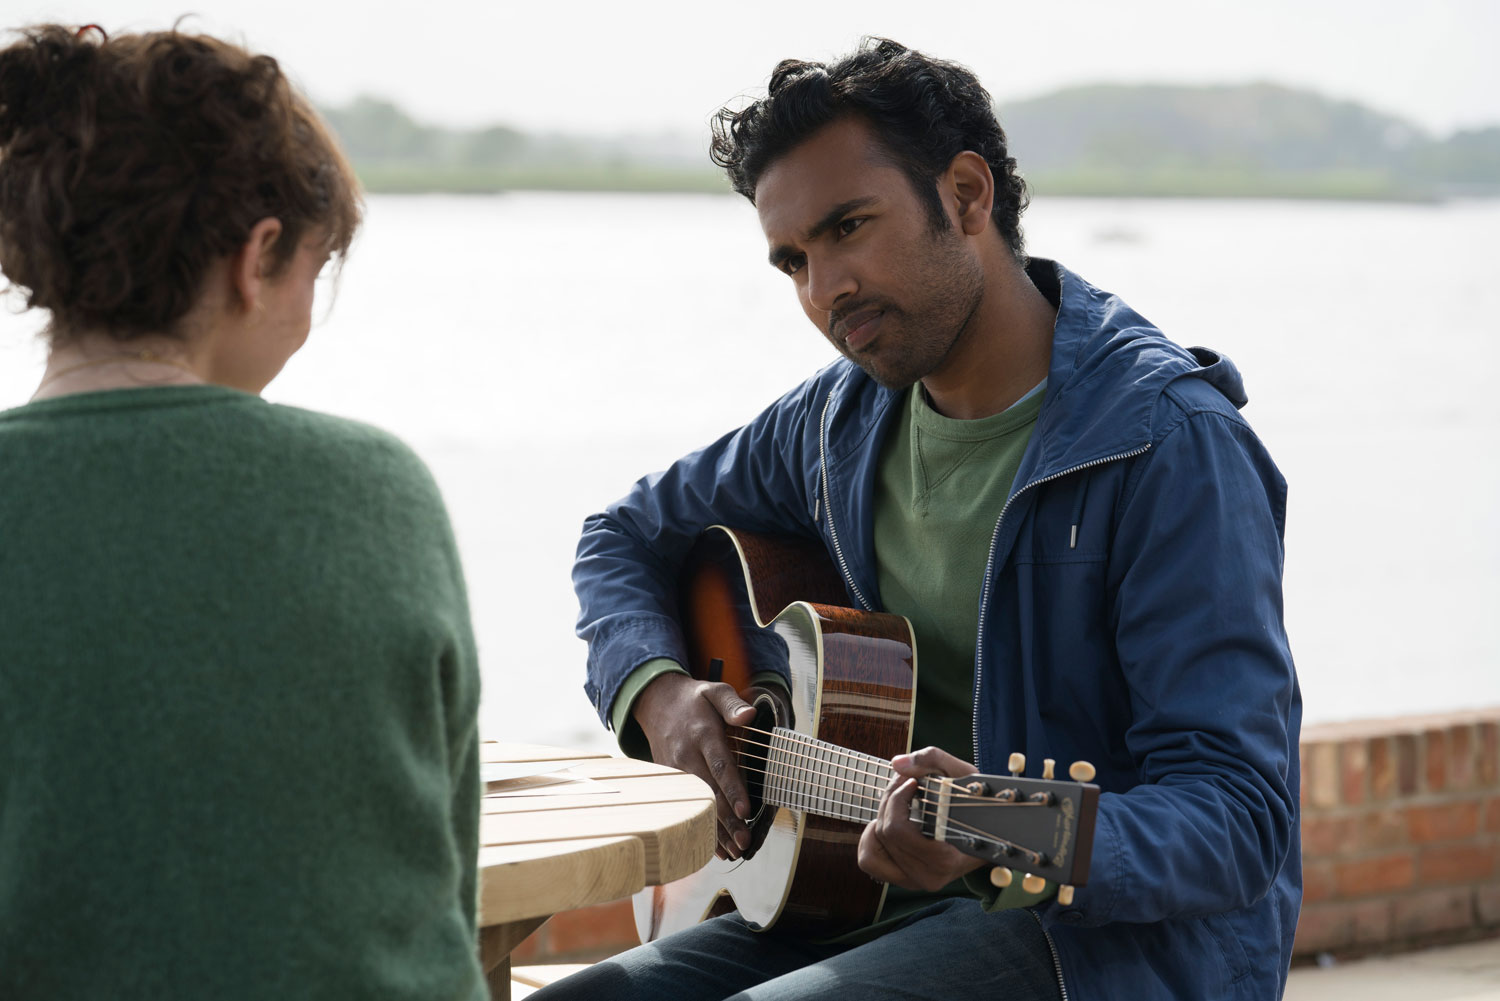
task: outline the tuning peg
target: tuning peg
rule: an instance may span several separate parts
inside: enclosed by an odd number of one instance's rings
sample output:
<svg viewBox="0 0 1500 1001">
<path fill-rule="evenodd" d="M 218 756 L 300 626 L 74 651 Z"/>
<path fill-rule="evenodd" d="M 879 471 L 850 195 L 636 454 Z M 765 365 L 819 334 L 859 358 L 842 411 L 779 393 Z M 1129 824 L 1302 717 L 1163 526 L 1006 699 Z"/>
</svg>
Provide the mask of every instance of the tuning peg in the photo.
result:
<svg viewBox="0 0 1500 1001">
<path fill-rule="evenodd" d="M 1045 758 L 1042 778 L 1046 780 L 1050 780 L 1054 779 L 1055 759 Z"/>
<path fill-rule="evenodd" d="M 1013 880 L 1013 873 L 1009 868 L 1001 866 L 995 866 L 990 873 L 990 880 L 993 885 L 1002 888 L 1009 886 Z"/>
<path fill-rule="evenodd" d="M 1087 761 L 1080 760 L 1073 763 L 1069 768 L 1069 775 L 1075 782 L 1086 783 L 1091 782 L 1097 774 L 1095 767 Z"/>
<path fill-rule="evenodd" d="M 1022 887 L 1025 892 L 1029 894 L 1040 894 L 1045 888 L 1046 882 L 1043 877 L 1032 874 L 1027 874 L 1022 881 Z"/>
<path fill-rule="evenodd" d="M 1063 906 L 1069 906 L 1073 903 L 1075 888 L 1070 885 L 1063 885 L 1058 888 L 1057 899 L 1058 903 Z"/>
<path fill-rule="evenodd" d="M 1019 777 L 1026 767 L 1026 758 L 1024 754 L 1019 752 L 1013 752 L 1009 758 L 1008 766 L 1012 776 Z"/>
</svg>

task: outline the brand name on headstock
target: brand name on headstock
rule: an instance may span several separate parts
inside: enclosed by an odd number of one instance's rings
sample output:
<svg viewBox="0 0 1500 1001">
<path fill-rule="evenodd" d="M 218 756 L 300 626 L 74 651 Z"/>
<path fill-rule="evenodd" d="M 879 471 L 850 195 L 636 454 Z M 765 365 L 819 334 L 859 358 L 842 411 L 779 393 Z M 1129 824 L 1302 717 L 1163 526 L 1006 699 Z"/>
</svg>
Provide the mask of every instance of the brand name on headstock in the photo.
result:
<svg viewBox="0 0 1500 1001">
<path fill-rule="evenodd" d="M 1051 855 L 1053 864 L 1060 868 L 1066 867 L 1068 854 L 1074 839 L 1074 830 L 1076 823 L 1076 809 L 1074 801 L 1070 798 L 1065 798 L 1060 801 L 1054 835 L 1053 849 Z"/>
</svg>

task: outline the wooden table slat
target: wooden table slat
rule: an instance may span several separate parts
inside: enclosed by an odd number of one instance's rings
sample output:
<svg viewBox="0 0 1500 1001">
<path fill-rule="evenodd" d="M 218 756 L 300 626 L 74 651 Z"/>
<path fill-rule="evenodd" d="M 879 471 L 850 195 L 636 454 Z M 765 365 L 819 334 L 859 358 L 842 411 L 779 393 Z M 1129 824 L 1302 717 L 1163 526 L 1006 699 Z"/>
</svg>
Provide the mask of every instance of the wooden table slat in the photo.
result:
<svg viewBox="0 0 1500 1001">
<path fill-rule="evenodd" d="M 584 760 L 567 768 L 568 774 L 595 779 L 626 778 L 668 775 L 684 775 L 679 770 L 650 762 L 624 757 L 615 756 Z"/>
<path fill-rule="evenodd" d="M 642 805 L 602 806 L 587 810 L 567 810 L 551 813 L 491 814 L 481 817 L 480 842 L 483 846 L 628 835 L 639 838 L 645 846 L 645 882 L 651 885 L 680 878 L 699 870 L 712 855 L 715 839 L 713 801 L 685 801 Z"/>
<path fill-rule="evenodd" d="M 493 997 L 505 1001 L 510 994 L 509 952 L 553 913 L 630 896 L 643 887 L 677 879 L 699 870 L 712 856 L 715 838 L 715 800 L 707 785 L 694 777 L 662 766 L 598 753 L 533 745 L 484 742 L 480 756 L 485 763 L 537 763 L 541 772 L 549 762 L 565 766 L 547 774 L 591 780 L 574 789 L 543 795 L 485 796 L 480 824 L 480 938 L 482 962 Z M 546 791 L 547 775 L 494 782 L 494 791 Z"/>
<path fill-rule="evenodd" d="M 642 840 L 628 835 L 608 838 L 564 840 L 544 843 L 487 847 L 480 850 L 480 864 L 485 873 L 480 901 L 480 921 L 483 926 L 548 915 L 558 911 L 620 899 L 636 892 L 644 886 L 645 852 Z"/>
<path fill-rule="evenodd" d="M 605 753 L 553 747 L 542 745 L 486 741 L 481 743 L 480 760 L 486 763 L 495 762 L 499 763 L 544 762 L 609 758 Z"/>
<path fill-rule="evenodd" d="M 509 814 L 678 801 L 712 800 L 713 796 L 706 784 L 695 776 L 677 773 L 645 776 L 624 781 L 598 780 L 576 786 L 578 793 L 564 794 L 561 787 L 541 787 L 522 795 L 500 795 L 503 785 L 484 797 L 482 808 L 484 814 Z"/>
</svg>

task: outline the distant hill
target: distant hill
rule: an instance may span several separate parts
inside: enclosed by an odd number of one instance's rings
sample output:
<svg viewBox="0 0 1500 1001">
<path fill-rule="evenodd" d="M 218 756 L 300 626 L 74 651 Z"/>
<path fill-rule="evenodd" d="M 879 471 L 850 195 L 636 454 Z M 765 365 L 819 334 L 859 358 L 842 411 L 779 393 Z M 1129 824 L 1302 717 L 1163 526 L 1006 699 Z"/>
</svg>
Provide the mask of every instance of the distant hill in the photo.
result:
<svg viewBox="0 0 1500 1001">
<path fill-rule="evenodd" d="M 1340 198 L 1437 199 L 1461 194 L 1500 196 L 1500 126 L 1436 138 L 1404 119 L 1357 104 L 1270 83 L 1219 86 L 1105 85 L 1075 87 L 999 107 L 1001 119 L 1026 179 L 1039 195 L 1263 196 Z M 703 136 L 592 136 L 529 133 L 503 125 L 458 131 L 419 123 L 389 101 L 363 96 L 345 107 L 324 109 L 369 189 L 380 191 L 493 191 L 510 189 L 727 191 L 727 182 L 707 161 Z"/>
<path fill-rule="evenodd" d="M 456 130 L 420 123 L 390 101 L 364 95 L 345 106 L 321 109 L 369 190 L 391 192 L 488 192 L 519 189 L 728 192 L 728 185 L 690 138 L 669 136 L 591 136 L 529 133 L 500 124 L 473 130 Z"/>
<path fill-rule="evenodd" d="M 1072 88 L 1000 108 L 1001 119 L 1025 175 L 1041 193 L 1258 194 L 1370 197 L 1437 197 L 1472 189 L 1500 193 L 1500 128 L 1467 132 L 1439 141 L 1404 119 L 1360 105 L 1270 83 L 1230 86 L 1099 85 Z"/>
</svg>

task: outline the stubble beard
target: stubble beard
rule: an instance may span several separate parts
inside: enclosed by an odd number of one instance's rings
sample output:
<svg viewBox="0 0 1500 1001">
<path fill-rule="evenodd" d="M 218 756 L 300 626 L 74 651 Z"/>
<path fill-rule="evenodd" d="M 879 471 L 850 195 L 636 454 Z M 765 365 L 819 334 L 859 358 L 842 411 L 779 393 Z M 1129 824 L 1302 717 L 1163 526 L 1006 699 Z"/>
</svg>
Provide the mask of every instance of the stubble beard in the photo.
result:
<svg viewBox="0 0 1500 1001">
<path fill-rule="evenodd" d="M 931 252 L 914 271 L 914 286 L 925 291 L 913 309 L 908 311 L 888 301 L 881 305 L 883 327 L 871 351 L 852 353 L 840 343 L 839 350 L 884 388 L 901 391 L 941 368 L 967 331 L 984 295 L 984 273 L 982 264 L 963 253 L 955 230 L 934 232 Z"/>
</svg>

